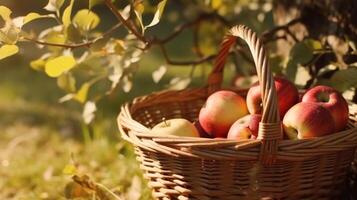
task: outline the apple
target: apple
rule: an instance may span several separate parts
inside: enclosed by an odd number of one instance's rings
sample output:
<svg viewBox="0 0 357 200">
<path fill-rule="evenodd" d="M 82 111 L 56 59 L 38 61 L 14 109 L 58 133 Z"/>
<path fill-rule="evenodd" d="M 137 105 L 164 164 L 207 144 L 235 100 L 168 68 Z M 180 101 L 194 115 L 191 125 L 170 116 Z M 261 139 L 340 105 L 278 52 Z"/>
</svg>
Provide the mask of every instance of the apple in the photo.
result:
<svg viewBox="0 0 357 200">
<path fill-rule="evenodd" d="M 333 133 L 335 129 L 335 126 L 333 122 L 333 118 L 329 111 L 321 105 L 319 104 L 308 102 L 300 102 L 288 110 L 283 119 L 283 128 L 285 133 L 289 139 L 301 139 L 317 137 L 324 136 Z"/>
<path fill-rule="evenodd" d="M 283 78 L 279 77 L 275 77 L 274 79 L 275 87 L 277 92 L 278 100 L 278 106 L 280 118 L 283 119 L 283 117 L 288 110 L 299 101 L 299 94 L 297 89 L 294 84 L 287 80 Z M 262 106 L 261 91 L 259 83 L 255 83 L 249 90 L 246 97 L 247 105 L 248 109 L 251 114 L 261 114 L 263 109 Z"/>
<path fill-rule="evenodd" d="M 212 137 L 219 137 L 226 138 L 229 129 L 232 124 L 238 119 L 248 114 L 247 107 L 244 98 L 233 92 L 225 90 L 221 90 L 214 93 L 209 96 L 200 111 L 199 116 L 199 122 L 204 131 Z"/>
<path fill-rule="evenodd" d="M 309 90 L 303 95 L 302 102 L 312 102 L 317 103 L 325 108 L 330 111 L 333 118 L 333 120 L 335 124 L 336 132 L 344 130 L 346 128 L 348 121 L 349 114 L 349 110 L 347 102 L 341 94 L 336 90 L 330 87 L 321 85 L 312 88 Z"/>
<path fill-rule="evenodd" d="M 258 133 L 259 123 L 261 120 L 261 115 L 259 114 L 249 114 L 251 115 L 246 115 L 246 116 L 239 119 L 233 124 L 229 130 L 227 137 L 227 139 L 235 139 L 239 140 L 244 139 L 255 139 L 258 137 Z"/>
<path fill-rule="evenodd" d="M 181 118 L 172 118 L 174 119 L 165 120 L 155 125 L 151 130 L 152 134 L 163 135 L 181 136 L 188 137 L 200 137 L 199 133 L 194 125 L 189 121 L 185 119 Z"/>
</svg>

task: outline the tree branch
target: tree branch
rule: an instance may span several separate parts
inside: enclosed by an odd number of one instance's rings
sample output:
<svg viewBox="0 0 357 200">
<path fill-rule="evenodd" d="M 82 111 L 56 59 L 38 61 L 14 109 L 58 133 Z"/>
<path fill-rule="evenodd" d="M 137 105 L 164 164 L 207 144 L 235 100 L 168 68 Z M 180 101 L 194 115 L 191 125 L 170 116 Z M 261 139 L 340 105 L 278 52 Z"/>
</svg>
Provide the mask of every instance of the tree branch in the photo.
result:
<svg viewBox="0 0 357 200">
<path fill-rule="evenodd" d="M 197 55 L 201 58 L 202 58 L 204 54 L 203 55 L 202 51 L 200 47 L 199 40 L 199 31 L 200 25 L 198 22 L 197 26 L 194 27 L 193 32 L 193 41 L 194 49 Z"/>
<path fill-rule="evenodd" d="M 42 45 L 52 46 L 59 47 L 75 49 L 75 48 L 86 47 L 88 48 L 94 43 L 98 40 L 103 38 L 110 34 L 122 25 L 122 23 L 120 22 L 118 23 L 105 32 L 100 36 L 96 38 L 86 42 L 74 44 L 68 44 L 52 43 L 38 40 L 33 38 L 25 37 L 22 39 L 29 41 Z"/>
<path fill-rule="evenodd" d="M 23 39 L 29 41 L 42 45 L 53 46 L 57 47 L 70 48 L 72 49 L 82 47 L 87 47 L 89 48 L 91 44 L 92 44 L 97 40 L 93 40 L 86 42 L 74 44 L 67 44 L 53 43 L 41 41 L 33 38 L 24 37 Z"/>
<path fill-rule="evenodd" d="M 146 47 L 143 49 L 147 49 L 149 48 L 153 45 L 158 45 L 167 63 L 167 64 L 174 65 L 195 65 L 200 64 L 212 60 L 217 56 L 215 55 L 203 56 L 203 55 L 199 48 L 198 41 L 198 31 L 196 28 L 193 33 L 194 35 L 194 45 L 197 49 L 196 50 L 197 55 L 201 58 L 197 60 L 185 61 L 175 61 L 171 60 L 164 45 L 165 44 L 169 42 L 175 38 L 182 32 L 186 29 L 195 26 L 199 25 L 202 20 L 215 19 L 216 19 L 221 22 L 226 26 L 228 26 L 228 21 L 226 20 L 221 16 L 216 13 L 212 12 L 213 13 L 204 13 L 198 16 L 195 20 L 185 23 L 182 24 L 176 27 L 173 32 L 164 38 L 163 39 L 155 38 L 155 37 L 148 41 Z"/>
<path fill-rule="evenodd" d="M 271 40 L 276 38 L 278 38 L 273 36 L 278 32 L 282 30 L 286 32 L 288 34 L 296 41 L 297 39 L 295 35 L 293 35 L 289 28 L 289 27 L 298 23 L 302 21 L 302 18 L 297 18 L 295 19 L 294 19 L 284 25 L 274 27 L 274 28 L 268 31 L 263 32 L 261 36 L 262 39 L 264 43 L 271 41 Z"/>
<path fill-rule="evenodd" d="M 160 39 L 158 38 L 154 38 L 148 42 L 148 45 L 164 43 L 166 43 L 172 40 L 176 37 L 182 32 L 186 29 L 191 27 L 192 26 L 199 24 L 201 21 L 211 19 L 215 19 L 221 22 L 226 26 L 228 26 L 229 22 L 221 16 L 214 12 L 210 12 L 212 13 L 203 13 L 197 17 L 197 18 L 192 21 L 185 23 L 182 24 L 176 27 L 173 32 L 164 38 Z"/>
<path fill-rule="evenodd" d="M 112 2 L 111 0 L 105 0 L 105 3 L 107 6 L 120 22 L 128 29 L 140 40 L 145 43 L 147 42 L 145 37 L 139 33 L 135 27 L 126 20 L 124 18 L 120 13 Z"/>
<path fill-rule="evenodd" d="M 167 63 L 167 64 L 174 65 L 195 65 L 210 61 L 211 60 L 212 60 L 216 57 L 215 53 L 214 55 L 207 56 L 197 60 L 187 61 L 174 61 L 170 59 L 167 52 L 165 46 L 164 48 L 164 44 L 158 44 L 163 55 Z"/>
</svg>

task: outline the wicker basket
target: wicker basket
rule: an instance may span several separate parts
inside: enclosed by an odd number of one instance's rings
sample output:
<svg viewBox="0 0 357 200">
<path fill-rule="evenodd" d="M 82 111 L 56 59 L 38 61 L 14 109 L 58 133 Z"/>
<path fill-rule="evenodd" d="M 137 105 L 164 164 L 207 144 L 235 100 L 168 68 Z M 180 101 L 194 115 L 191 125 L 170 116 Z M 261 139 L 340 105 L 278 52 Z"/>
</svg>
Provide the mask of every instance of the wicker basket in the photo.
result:
<svg viewBox="0 0 357 200">
<path fill-rule="evenodd" d="M 357 145 L 357 129 L 351 120 L 347 130 L 324 137 L 294 141 L 290 140 L 282 140 L 282 131 L 277 109 L 277 97 L 272 76 L 263 45 L 255 33 L 245 26 L 237 26 L 232 29 L 223 42 L 215 63 L 215 67 L 208 80 L 208 86 L 196 89 L 188 89 L 180 91 L 164 91 L 136 98 L 131 102 L 122 106 L 118 119 L 119 128 L 123 138 L 134 145 L 138 160 L 156 199 L 196 199 L 200 200 L 258 199 L 329 199 L 339 194 L 340 188 L 346 179 L 346 174 L 353 158 L 355 149 Z M 262 120 L 259 126 L 259 136 L 257 140 L 251 140 L 237 141 L 222 139 L 192 138 L 187 137 L 161 136 L 150 134 L 150 128 L 161 121 L 163 117 L 167 119 L 178 117 L 182 117 L 192 121 L 196 120 L 200 109 L 208 96 L 221 87 L 223 67 L 231 46 L 236 43 L 238 36 L 247 42 L 254 59 L 259 81 L 262 87 L 263 106 L 264 110 Z M 244 91 L 239 93 L 244 96 Z"/>
</svg>

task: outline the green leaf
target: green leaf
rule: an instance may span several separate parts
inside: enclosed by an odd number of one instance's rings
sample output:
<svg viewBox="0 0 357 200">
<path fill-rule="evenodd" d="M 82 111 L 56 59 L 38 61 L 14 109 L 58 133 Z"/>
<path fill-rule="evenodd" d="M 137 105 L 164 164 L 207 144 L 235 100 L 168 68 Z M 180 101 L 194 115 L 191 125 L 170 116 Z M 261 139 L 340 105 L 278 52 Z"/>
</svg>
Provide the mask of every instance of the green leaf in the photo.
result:
<svg viewBox="0 0 357 200">
<path fill-rule="evenodd" d="M 6 44 L 1 47 L 0 48 L 0 60 L 13 55 L 17 53 L 19 50 L 18 46 L 14 45 L 8 45 Z"/>
<path fill-rule="evenodd" d="M 87 100 L 87 97 L 89 89 L 91 85 L 90 83 L 84 83 L 81 87 L 77 92 L 75 96 L 74 95 L 74 100 L 75 98 L 78 102 L 83 103 Z"/>
<path fill-rule="evenodd" d="M 33 12 L 31 12 L 25 16 L 21 16 L 14 19 L 12 21 L 16 27 L 20 28 L 28 23 L 33 21 L 37 19 L 46 18 L 51 18 L 55 19 L 56 18 L 55 15 L 51 14 L 47 15 L 41 15 L 37 13 Z"/>
<path fill-rule="evenodd" d="M 76 61 L 73 56 L 62 56 L 55 58 L 48 61 L 45 66 L 45 71 L 49 77 L 57 77 L 61 75 L 63 73 L 70 70 L 71 69 L 76 65 Z"/>
<path fill-rule="evenodd" d="M 342 38 L 338 37 L 334 35 L 331 35 L 327 36 L 327 42 L 331 47 L 336 54 L 340 55 L 344 55 L 348 52 L 349 46 L 347 41 L 346 41 Z"/>
<path fill-rule="evenodd" d="M 75 165 L 71 164 L 67 164 L 62 171 L 63 174 L 68 175 L 74 175 L 76 173 L 77 169 Z"/>
<path fill-rule="evenodd" d="M 44 59 L 40 58 L 35 60 L 34 60 L 30 62 L 30 65 L 32 69 L 39 71 L 43 71 L 45 68 L 46 61 Z"/>
<path fill-rule="evenodd" d="M 1 29 L 0 31 L 0 42 L 8 44 L 11 44 L 12 43 L 8 37 L 7 37 L 6 33 L 4 33 Z"/>
<path fill-rule="evenodd" d="M 96 104 L 94 102 L 90 101 L 89 101 L 85 103 L 82 115 L 84 122 L 87 124 L 91 123 L 95 116 L 96 109 L 97 111 Z"/>
<path fill-rule="evenodd" d="M 283 67 L 286 63 L 285 64 L 286 60 L 285 57 L 281 56 L 273 55 L 275 56 L 271 56 L 269 60 L 270 65 L 271 69 L 274 74 L 282 74 L 282 71 Z"/>
<path fill-rule="evenodd" d="M 6 23 L 5 27 L 0 30 L 0 41 L 7 44 L 16 44 L 17 41 L 19 37 L 20 31 L 20 29 L 16 27 L 13 23 Z"/>
<path fill-rule="evenodd" d="M 62 21 L 65 27 L 68 27 L 71 22 L 71 15 L 73 6 L 74 0 L 71 0 L 70 3 L 64 11 L 62 17 Z"/>
<path fill-rule="evenodd" d="M 82 36 L 79 30 L 72 24 L 70 24 L 67 28 L 65 34 L 65 39 L 74 43 L 78 43 L 83 41 L 82 38 Z"/>
<path fill-rule="evenodd" d="M 214 9 L 218 9 L 222 4 L 223 3 L 222 0 L 211 0 L 211 7 Z"/>
<path fill-rule="evenodd" d="M 4 6 L 0 6 L 0 16 L 6 21 L 7 21 L 11 20 L 10 16 L 12 12 L 10 9 Z"/>
<path fill-rule="evenodd" d="M 343 70 L 336 71 L 330 79 L 333 86 L 335 88 L 341 92 L 345 91 L 353 87 L 357 88 L 357 68 L 355 67 L 350 67 L 350 68 Z"/>
<path fill-rule="evenodd" d="M 312 50 L 321 50 L 323 47 L 320 41 L 312 39 L 306 39 L 303 41 L 306 45 L 306 46 Z"/>
<path fill-rule="evenodd" d="M 78 11 L 74 17 L 73 19 L 73 23 L 82 30 L 84 31 L 88 31 L 93 29 L 99 24 L 100 20 L 100 19 L 97 14 L 87 9 L 83 9 L 79 11 Z"/>
<path fill-rule="evenodd" d="M 287 64 L 286 68 L 286 72 L 285 72 L 287 77 L 290 81 L 295 82 L 296 74 L 297 74 L 298 64 L 295 60 L 291 59 Z"/>
<path fill-rule="evenodd" d="M 28 14 L 24 17 L 23 21 L 23 25 L 24 25 L 34 20 L 42 18 L 55 18 L 55 16 L 53 15 L 41 15 L 37 13 L 33 12 L 32 12 Z"/>
<path fill-rule="evenodd" d="M 74 98 L 75 94 L 71 93 L 69 94 L 67 94 L 59 99 L 58 101 L 59 103 L 63 103 L 67 101 L 72 100 Z"/>
<path fill-rule="evenodd" d="M 132 79 L 132 77 L 126 76 L 124 76 L 122 80 L 122 87 L 123 91 L 127 93 L 128 92 L 132 89 L 133 84 Z"/>
<path fill-rule="evenodd" d="M 123 18 L 127 20 L 130 16 L 131 12 L 131 5 L 126 5 L 128 6 L 124 7 L 124 9 L 120 10 L 119 11 L 123 17 Z"/>
<path fill-rule="evenodd" d="M 52 12 L 56 11 L 60 10 L 60 9 L 62 6 L 65 0 L 49 0 L 48 4 L 43 8 L 48 11 L 54 11 Z"/>
<path fill-rule="evenodd" d="M 144 29 L 146 29 L 150 27 L 154 26 L 159 23 L 160 20 L 164 10 L 167 0 L 162 0 L 157 6 L 157 8 L 154 16 L 150 24 L 144 27 Z"/>
<path fill-rule="evenodd" d="M 54 31 L 50 31 L 45 37 L 44 39 L 46 42 L 58 44 L 65 44 L 66 39 L 64 35 L 60 32 Z M 63 48 L 64 47 L 48 46 L 47 48 L 52 51 L 55 52 L 61 51 Z"/>
<path fill-rule="evenodd" d="M 102 52 L 105 47 L 109 42 L 108 43 L 109 39 L 107 38 L 103 38 L 96 40 L 90 47 L 90 51 L 95 52 Z"/>
<path fill-rule="evenodd" d="M 122 40 L 117 39 L 113 42 L 115 42 L 114 47 L 114 51 L 115 53 L 120 55 L 124 53 L 125 49 L 124 41 Z"/>
<path fill-rule="evenodd" d="M 355 43 L 354 42 L 350 40 L 349 42 L 348 40 L 348 43 L 351 48 L 354 52 L 357 52 L 357 48 Z"/>
<path fill-rule="evenodd" d="M 156 70 L 152 73 L 152 77 L 154 82 L 157 83 L 159 82 L 166 72 L 167 70 L 166 66 L 163 65 L 161 66 Z"/>
<path fill-rule="evenodd" d="M 294 82 L 295 82 L 296 85 L 305 86 L 307 82 L 307 81 L 311 79 L 311 75 L 309 73 L 308 69 L 305 67 L 299 66 L 297 69 L 297 70 Z"/>
<path fill-rule="evenodd" d="M 39 13 L 32 12 L 28 14 L 24 17 L 24 19 L 23 23 L 25 24 L 36 19 L 46 17 L 48 16 L 37 14 Z"/>
<path fill-rule="evenodd" d="M 70 73 L 65 73 L 63 74 L 57 78 L 57 85 L 62 89 L 69 93 L 74 93 L 76 90 L 76 81 L 72 74 Z"/>
<path fill-rule="evenodd" d="M 142 15 L 144 11 L 144 5 L 141 3 L 139 3 L 135 5 L 134 9 L 135 15 L 136 15 L 138 20 L 141 27 L 142 32 L 143 34 L 145 29 L 144 26 L 142 19 Z"/>
<path fill-rule="evenodd" d="M 298 42 L 300 43 L 296 43 L 290 51 L 290 56 L 289 54 L 290 59 L 294 60 L 295 63 L 302 64 L 302 65 L 305 64 L 310 61 L 313 57 L 313 53 L 311 49 L 303 42 Z"/>
<path fill-rule="evenodd" d="M 169 88 L 173 90 L 181 90 L 186 88 L 191 82 L 191 78 L 187 77 L 177 77 L 173 78 L 170 82 L 170 84 Z"/>
</svg>

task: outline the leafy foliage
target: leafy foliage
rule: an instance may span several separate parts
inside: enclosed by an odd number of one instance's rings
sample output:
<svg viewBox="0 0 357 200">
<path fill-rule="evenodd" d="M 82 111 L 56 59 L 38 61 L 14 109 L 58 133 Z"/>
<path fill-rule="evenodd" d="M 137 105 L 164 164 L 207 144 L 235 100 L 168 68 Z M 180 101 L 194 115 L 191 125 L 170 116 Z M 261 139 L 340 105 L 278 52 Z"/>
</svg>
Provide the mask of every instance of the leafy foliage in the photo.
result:
<svg viewBox="0 0 357 200">
<path fill-rule="evenodd" d="M 213 0 L 193 2 L 186 6 L 180 2 L 179 5 L 185 7 L 183 12 L 167 8 L 173 2 L 162 0 L 152 4 L 148 1 L 134 0 L 123 3 L 107 0 L 87 0 L 88 7 L 77 9 L 79 2 L 72 0 L 49 0 L 44 9 L 48 13 L 42 14 L 31 12 L 26 15 L 13 18 L 11 9 L 0 5 L 0 17 L 3 22 L 0 31 L 0 60 L 19 53 L 18 42 L 32 42 L 38 44 L 38 48 L 43 49 L 45 53 L 39 58 L 30 61 L 30 65 L 33 69 L 44 72 L 50 77 L 57 79 L 58 86 L 67 93 L 59 102 L 74 100 L 83 106 L 83 115 L 85 123 L 89 123 L 94 119 L 95 105 L 101 99 L 117 90 L 128 92 L 133 88 L 133 80 L 143 57 L 155 47 L 159 47 L 166 63 L 152 73 L 153 82 L 157 83 L 164 77 L 168 67 L 174 65 L 189 65 L 193 69 L 198 65 L 204 69 L 217 52 L 217 48 L 226 30 L 235 24 L 243 23 L 256 28 L 258 32 L 263 32 L 262 37 L 265 42 L 269 43 L 284 39 L 289 43 L 286 53 L 278 56 L 279 46 L 275 46 L 278 52 L 271 52 L 274 73 L 284 75 L 304 88 L 321 83 L 332 85 L 343 92 L 356 90 L 356 84 L 354 80 L 355 70 L 355 63 L 345 62 L 345 57 L 356 56 L 356 49 L 354 41 L 336 34 L 317 38 L 313 36 L 306 35 L 302 37 L 292 32 L 290 28 L 297 24 L 303 23 L 303 19 L 295 19 L 284 25 L 272 27 L 274 11 L 272 2 L 244 1 Z M 184 33 L 187 28 L 192 32 L 192 47 L 182 49 L 190 49 L 191 55 L 195 55 L 197 59 L 190 61 L 176 61 L 171 58 L 166 48 L 172 40 Z M 233 59 L 237 72 L 249 76 L 255 73 L 247 64 L 252 62 L 248 50 L 242 47 L 231 50 L 237 59 Z M 107 7 L 119 21 L 108 30 L 97 30 L 101 22 L 101 18 L 93 8 L 99 6 Z M 179 25 L 164 37 L 159 37 L 146 31 L 158 25 L 163 19 L 170 23 Z M 174 77 L 167 86 L 172 89 L 182 89 L 191 84 L 194 69 L 190 75 L 182 77 Z M 28 24 L 41 19 L 58 23 L 37 33 L 24 28 Z M 329 54 L 335 55 L 336 59 L 318 67 L 319 60 Z M 105 92 L 90 89 L 109 81 L 110 85 Z M 112 34 L 120 29 L 128 32 L 119 36 Z M 235 16 L 250 20 L 243 22 Z M 91 112 L 84 108 L 91 104 Z M 335 66 L 331 71 L 331 65 Z M 178 21 L 188 21 L 183 23 Z"/>
</svg>

